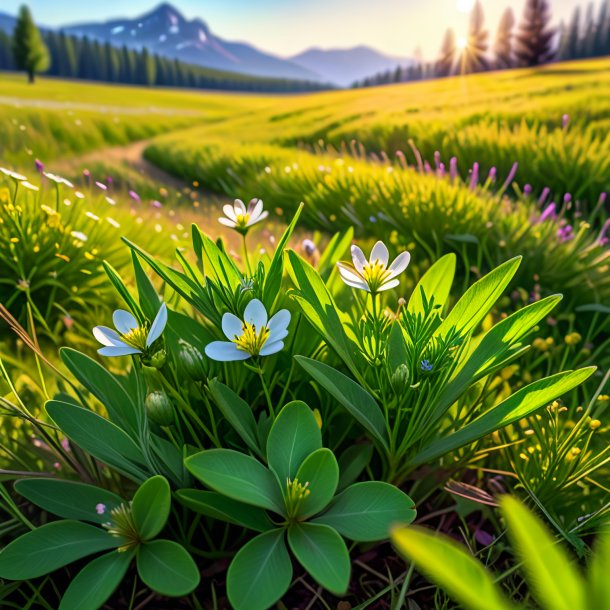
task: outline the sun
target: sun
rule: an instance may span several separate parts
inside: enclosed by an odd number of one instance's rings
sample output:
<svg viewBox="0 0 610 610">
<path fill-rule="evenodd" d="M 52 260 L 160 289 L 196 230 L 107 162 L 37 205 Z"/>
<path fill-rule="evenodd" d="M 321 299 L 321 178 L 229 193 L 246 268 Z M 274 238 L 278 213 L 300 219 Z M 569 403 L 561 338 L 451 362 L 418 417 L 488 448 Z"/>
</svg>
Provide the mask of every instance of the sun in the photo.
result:
<svg viewBox="0 0 610 610">
<path fill-rule="evenodd" d="M 465 49 L 468 45 L 468 41 L 467 38 L 462 36 L 457 39 L 457 47 L 461 50 Z"/>
<path fill-rule="evenodd" d="M 456 7 L 458 11 L 463 12 L 470 12 L 472 9 L 474 5 L 474 0 L 456 0 Z"/>
</svg>

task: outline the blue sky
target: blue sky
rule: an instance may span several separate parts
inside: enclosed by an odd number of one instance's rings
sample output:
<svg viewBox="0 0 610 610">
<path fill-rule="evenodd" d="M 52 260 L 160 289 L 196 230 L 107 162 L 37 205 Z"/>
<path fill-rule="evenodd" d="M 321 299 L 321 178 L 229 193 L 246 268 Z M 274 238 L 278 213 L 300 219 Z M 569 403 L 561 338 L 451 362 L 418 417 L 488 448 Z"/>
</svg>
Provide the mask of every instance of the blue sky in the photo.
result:
<svg viewBox="0 0 610 610">
<path fill-rule="evenodd" d="M 366 44 L 395 55 L 411 56 L 415 48 L 420 47 L 425 57 L 432 58 L 436 56 L 444 30 L 451 25 L 459 37 L 465 33 L 467 26 L 467 13 L 463 11 L 472 0 L 175 0 L 171 3 L 187 16 L 203 18 L 217 35 L 230 40 L 243 40 L 279 55 L 289 56 L 311 46 L 330 47 L 343 47 Z M 28 4 L 32 10 L 37 21 L 42 24 L 54 25 L 119 17 L 135 17 L 157 5 L 161 0 L 106 0 L 94 3 L 81 0 L 29 0 Z M 525 0 L 482 0 L 486 15 L 488 28 L 493 32 L 502 10 L 510 4 L 519 16 Z M 586 4 L 586 0 L 550 0 L 556 20 L 569 17 L 575 6 Z M 15 13 L 24 0 L 0 0 L 0 11 Z"/>
</svg>

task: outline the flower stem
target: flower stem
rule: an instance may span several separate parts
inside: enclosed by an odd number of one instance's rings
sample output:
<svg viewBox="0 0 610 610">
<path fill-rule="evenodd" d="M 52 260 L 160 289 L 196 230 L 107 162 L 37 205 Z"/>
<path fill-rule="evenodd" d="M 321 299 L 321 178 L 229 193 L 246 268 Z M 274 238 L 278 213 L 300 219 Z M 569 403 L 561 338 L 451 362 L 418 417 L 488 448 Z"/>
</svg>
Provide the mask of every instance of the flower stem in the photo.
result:
<svg viewBox="0 0 610 610">
<path fill-rule="evenodd" d="M 257 371 L 259 375 L 265 396 L 267 401 L 267 405 L 269 410 L 269 413 L 275 421 L 275 412 L 268 387 L 264 377 L 264 374 L 262 368 L 259 363 L 257 367 Z"/>
<path fill-rule="evenodd" d="M 252 272 L 249 258 L 248 253 L 246 238 L 246 233 L 242 233 L 243 248 L 244 256 L 244 260 L 246 261 L 246 265 L 249 277 L 252 277 Z"/>
</svg>

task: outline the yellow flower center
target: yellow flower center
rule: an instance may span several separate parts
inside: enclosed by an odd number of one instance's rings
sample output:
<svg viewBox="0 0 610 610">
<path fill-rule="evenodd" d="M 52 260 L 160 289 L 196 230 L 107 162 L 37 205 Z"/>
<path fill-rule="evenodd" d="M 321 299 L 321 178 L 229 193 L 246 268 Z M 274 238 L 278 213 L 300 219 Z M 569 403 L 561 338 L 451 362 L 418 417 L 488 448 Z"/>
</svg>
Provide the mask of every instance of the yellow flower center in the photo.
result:
<svg viewBox="0 0 610 610">
<path fill-rule="evenodd" d="M 110 511 L 111 520 L 103 525 L 111 535 L 125 540 L 125 544 L 116 549 L 120 552 L 124 552 L 140 543 L 140 539 L 133 517 L 130 505 L 126 504 L 122 504 Z"/>
<path fill-rule="evenodd" d="M 128 345 L 134 348 L 142 351 L 146 351 L 147 347 L 146 342 L 148 334 L 148 328 L 145 326 L 139 326 L 124 334 L 120 334 L 122 340 Z"/>
<path fill-rule="evenodd" d="M 256 325 L 247 322 L 244 322 L 242 326 L 242 335 L 238 337 L 237 334 L 233 341 L 238 349 L 247 352 L 253 356 L 257 356 L 268 339 L 270 332 L 268 328 L 264 326 L 257 332 Z"/>
<path fill-rule="evenodd" d="M 371 292 L 377 292 L 382 286 L 390 274 L 385 264 L 377 259 L 374 261 L 365 263 L 363 267 L 363 276 Z"/>
<path fill-rule="evenodd" d="M 250 218 L 250 214 L 246 212 L 245 214 L 241 213 L 237 213 L 236 216 L 236 222 L 239 228 L 246 228 Z"/>
<path fill-rule="evenodd" d="M 286 482 L 286 491 L 285 500 L 287 512 L 287 517 L 292 520 L 298 513 L 299 508 L 302 502 L 311 492 L 309 488 L 309 481 L 303 484 L 299 482 L 298 478 L 291 480 L 289 477 Z"/>
</svg>

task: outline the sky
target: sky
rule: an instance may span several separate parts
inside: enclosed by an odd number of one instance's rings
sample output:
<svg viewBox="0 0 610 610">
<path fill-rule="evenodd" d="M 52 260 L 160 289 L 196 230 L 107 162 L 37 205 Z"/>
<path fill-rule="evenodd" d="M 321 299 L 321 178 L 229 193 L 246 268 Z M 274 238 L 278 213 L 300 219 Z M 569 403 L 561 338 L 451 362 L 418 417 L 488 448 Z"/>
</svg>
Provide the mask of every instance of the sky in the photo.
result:
<svg viewBox="0 0 610 610">
<path fill-rule="evenodd" d="M 458 37 L 466 35 L 468 20 L 468 11 L 474 0 L 172 0 L 172 4 L 188 18 L 200 17 L 209 25 L 213 33 L 227 40 L 246 41 L 257 47 L 284 57 L 293 55 L 309 47 L 342 48 L 365 44 L 395 56 L 412 57 L 416 48 L 420 48 L 425 59 L 436 58 L 445 29 L 452 26 Z M 94 3 L 81 0 L 27 0 L 38 24 L 53 26 L 64 25 L 78 22 L 105 20 L 116 17 L 136 17 L 154 8 L 161 0 L 106 0 Z M 489 29 L 493 34 L 502 11 L 510 5 L 519 18 L 526 0 L 482 0 Z M 586 5 L 587 0 L 551 0 L 555 22 L 569 18 L 576 5 Z M 0 11 L 15 14 L 23 0 L 0 0 Z"/>
</svg>

